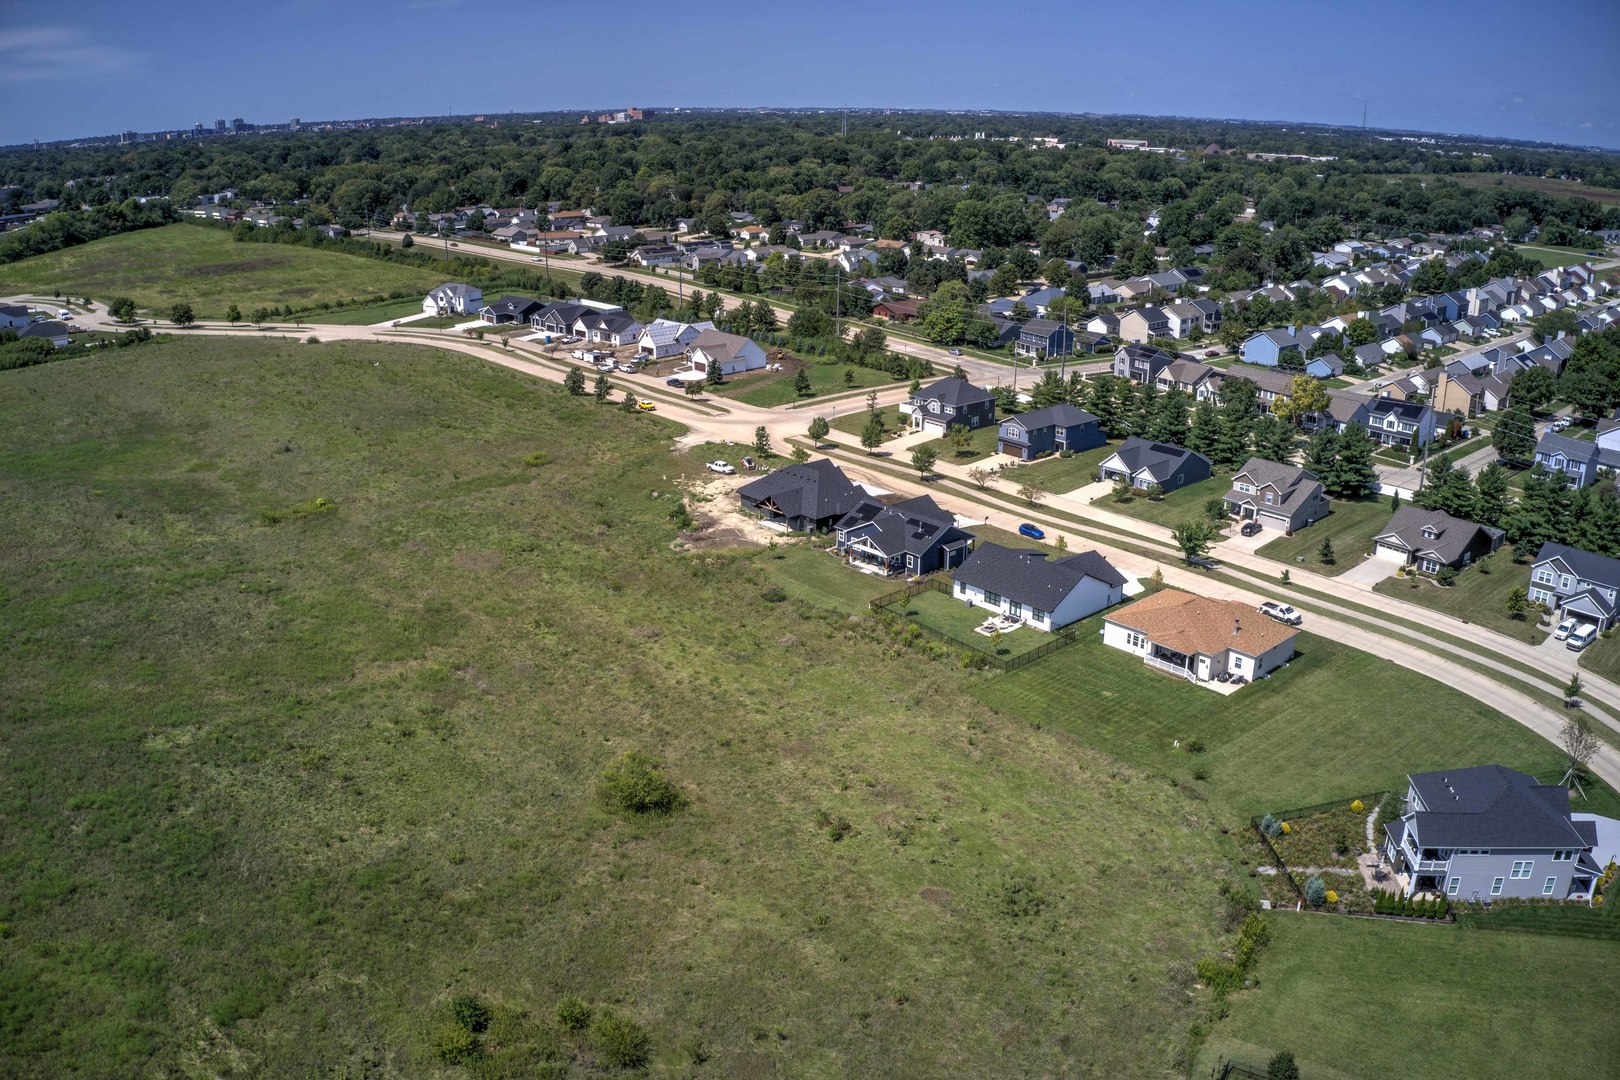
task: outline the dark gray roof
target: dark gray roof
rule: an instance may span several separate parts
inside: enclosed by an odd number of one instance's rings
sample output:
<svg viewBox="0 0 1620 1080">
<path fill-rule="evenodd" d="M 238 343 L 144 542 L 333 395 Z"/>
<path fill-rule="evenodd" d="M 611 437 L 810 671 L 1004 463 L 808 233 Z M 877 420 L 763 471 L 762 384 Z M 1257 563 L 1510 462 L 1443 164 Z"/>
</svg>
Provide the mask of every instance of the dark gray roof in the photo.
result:
<svg viewBox="0 0 1620 1080">
<path fill-rule="evenodd" d="M 993 400 L 993 394 L 964 380 L 952 377 L 940 380 L 920 389 L 914 400 L 923 401 L 938 399 L 942 404 L 959 408 L 963 406 Z"/>
<path fill-rule="evenodd" d="M 1605 468 L 1620 469 L 1620 452 L 1600 447 L 1594 442 L 1576 439 L 1555 432 L 1547 432 L 1541 436 L 1535 448 L 1537 455 L 1561 454 L 1567 459 L 1595 464 Z"/>
<path fill-rule="evenodd" d="M 1247 475 L 1256 488 L 1274 486 L 1279 493 L 1279 506 L 1293 510 L 1324 490 L 1315 474 L 1303 468 L 1252 456 L 1234 475 L 1234 483 L 1239 476 Z M 1240 501 L 1256 497 L 1236 491 L 1235 487 L 1225 496 L 1229 501 Z"/>
<path fill-rule="evenodd" d="M 6 315 L 19 318 L 28 318 L 29 311 L 27 306 L 7 304 L 0 304 L 0 314 Z"/>
<path fill-rule="evenodd" d="M 1100 553 L 1093 551 L 1076 553 L 1060 559 L 1049 559 L 1045 551 L 1007 548 L 985 540 L 953 575 L 955 579 L 1050 613 L 1088 576 L 1111 588 L 1122 587 L 1126 580 Z"/>
<path fill-rule="evenodd" d="M 860 529 L 861 534 L 887 555 L 906 553 L 922 555 L 939 543 L 948 543 L 971 538 L 971 534 L 956 527 L 954 515 L 938 506 L 929 496 L 924 495 L 892 506 L 886 506 L 874 501 L 861 501 L 836 526 L 839 530 Z"/>
<path fill-rule="evenodd" d="M 1053 426 L 1065 428 L 1099 422 L 1099 417 L 1068 403 L 1061 403 L 1020 414 L 1013 418 L 1027 431 Z"/>
<path fill-rule="evenodd" d="M 1375 539 L 1384 540 L 1394 537 L 1411 552 L 1434 552 L 1444 564 L 1455 562 L 1472 543 L 1480 531 L 1497 538 L 1503 534 L 1501 530 L 1452 516 L 1441 511 L 1427 509 L 1408 503 L 1402 505 Z M 1426 538 L 1423 530 L 1430 527 L 1437 535 Z"/>
<path fill-rule="evenodd" d="M 1201 454 L 1173 444 L 1157 442 L 1133 436 L 1120 445 L 1116 453 L 1127 471 L 1133 474 L 1144 469 L 1156 479 L 1170 477 L 1184 460 L 1195 458 L 1208 462 Z"/>
<path fill-rule="evenodd" d="M 1565 545 L 1550 542 L 1546 542 L 1540 548 L 1535 559 L 1536 564 L 1553 559 L 1559 560 L 1581 579 L 1620 588 L 1620 559 L 1603 556 Z"/>
<path fill-rule="evenodd" d="M 824 458 L 789 466 L 752 481 L 739 489 L 739 497 L 755 505 L 770 499 L 785 517 L 803 517 L 815 520 L 846 514 L 867 496 L 851 482 L 834 462 Z"/>
<path fill-rule="evenodd" d="M 34 322 L 15 330 L 20 339 L 37 337 L 51 339 L 67 336 L 69 332 L 65 324 L 55 321 Z"/>
<path fill-rule="evenodd" d="M 1584 841 L 1569 819 L 1569 792 L 1560 785 L 1542 785 L 1529 775 L 1498 765 L 1490 765 L 1411 775 L 1409 779 L 1426 809 L 1415 813 L 1415 831 L 1422 844 L 1429 847 L 1496 848 L 1583 847 Z"/>
<path fill-rule="evenodd" d="M 541 302 L 535 299 L 520 296 L 508 295 L 486 306 L 493 312 L 497 314 L 506 314 L 519 315 L 541 306 Z"/>
</svg>

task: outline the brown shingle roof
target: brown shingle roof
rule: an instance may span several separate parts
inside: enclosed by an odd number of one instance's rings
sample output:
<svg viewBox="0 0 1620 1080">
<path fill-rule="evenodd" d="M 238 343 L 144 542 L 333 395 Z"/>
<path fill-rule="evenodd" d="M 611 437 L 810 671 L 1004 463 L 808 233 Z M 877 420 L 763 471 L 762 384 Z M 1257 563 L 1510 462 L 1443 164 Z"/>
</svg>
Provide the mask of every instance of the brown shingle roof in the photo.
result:
<svg viewBox="0 0 1620 1080">
<path fill-rule="evenodd" d="M 1258 656 L 1295 636 L 1298 630 L 1267 618 L 1247 604 L 1198 596 L 1178 590 L 1166 589 L 1108 615 L 1106 620 L 1141 632 L 1155 643 L 1184 654 L 1217 655 L 1228 648 L 1250 656 Z"/>
</svg>

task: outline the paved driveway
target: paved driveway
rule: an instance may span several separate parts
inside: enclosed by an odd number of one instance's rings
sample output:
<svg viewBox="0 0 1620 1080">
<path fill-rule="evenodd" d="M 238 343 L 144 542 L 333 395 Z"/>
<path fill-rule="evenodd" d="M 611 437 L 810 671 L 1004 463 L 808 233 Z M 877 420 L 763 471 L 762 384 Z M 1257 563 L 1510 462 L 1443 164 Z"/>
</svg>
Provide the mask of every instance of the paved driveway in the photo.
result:
<svg viewBox="0 0 1620 1080">
<path fill-rule="evenodd" d="M 1253 536 L 1243 536 L 1241 532 L 1241 522 L 1234 520 L 1231 524 L 1229 535 L 1219 543 L 1218 552 L 1223 553 L 1239 551 L 1252 553 L 1265 544 L 1284 535 L 1280 530 L 1263 528 Z"/>
<path fill-rule="evenodd" d="M 1380 581 L 1394 575 L 1400 564 L 1394 561 L 1369 556 L 1360 564 L 1345 571 L 1337 577 L 1340 581 L 1370 589 Z"/>
</svg>

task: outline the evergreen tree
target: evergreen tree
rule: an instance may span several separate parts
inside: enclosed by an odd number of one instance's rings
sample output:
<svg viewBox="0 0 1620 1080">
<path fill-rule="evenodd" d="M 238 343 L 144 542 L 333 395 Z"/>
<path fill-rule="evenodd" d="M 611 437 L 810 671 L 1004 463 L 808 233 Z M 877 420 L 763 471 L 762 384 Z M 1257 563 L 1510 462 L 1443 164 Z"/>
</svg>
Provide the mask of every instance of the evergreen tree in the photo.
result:
<svg viewBox="0 0 1620 1080">
<path fill-rule="evenodd" d="M 1331 490 L 1329 494 L 1343 498 L 1362 498 L 1373 493 L 1379 481 L 1373 460 L 1374 442 L 1359 424 L 1350 424 L 1338 437 L 1338 453 L 1333 471 L 1336 490 Z"/>
<path fill-rule="evenodd" d="M 575 367 L 571 367 L 565 376 L 563 386 L 570 395 L 582 395 L 585 391 L 585 377 L 582 369 Z"/>
<path fill-rule="evenodd" d="M 1475 493 L 1467 468 L 1454 466 L 1448 454 L 1443 453 L 1431 459 L 1422 488 L 1413 496 L 1414 503 L 1427 509 L 1438 510 L 1456 517 L 1473 520 Z"/>
<path fill-rule="evenodd" d="M 1091 382 L 1085 406 L 1089 411 L 1098 417 L 1102 428 L 1110 437 L 1117 438 L 1121 435 L 1116 431 L 1118 415 L 1115 396 L 1115 384 L 1121 380 L 1111 374 L 1104 373 L 1095 377 Z"/>
<path fill-rule="evenodd" d="M 1524 463 L 1532 460 L 1536 438 L 1532 416 L 1528 407 L 1516 402 L 1498 417 L 1491 436 L 1492 445 L 1500 459 L 1513 463 Z"/>
<path fill-rule="evenodd" d="M 1506 471 L 1497 463 L 1493 462 L 1482 469 L 1475 479 L 1474 516 L 1471 520 L 1494 527 L 1503 527 L 1511 502 Z"/>
<path fill-rule="evenodd" d="M 1256 456 L 1281 463 L 1288 463 L 1294 452 L 1295 444 L 1295 431 L 1288 422 L 1274 415 L 1263 415 L 1255 421 L 1253 436 L 1253 451 Z"/>
<path fill-rule="evenodd" d="M 1209 399 L 1198 400 L 1194 407 L 1188 429 L 1185 447 L 1208 457 L 1213 452 L 1220 423 L 1218 411 Z"/>
<path fill-rule="evenodd" d="M 1545 542 L 1562 542 L 1567 535 L 1572 521 L 1568 510 L 1567 487 L 1562 475 L 1549 476 L 1538 466 L 1524 478 L 1521 496 L 1508 515 L 1505 527 L 1507 541 L 1522 552 L 1533 553 Z"/>
<path fill-rule="evenodd" d="M 611 386 L 606 372 L 598 374 L 594 384 L 594 393 L 595 399 L 599 402 L 605 401 L 611 392 Z"/>
<path fill-rule="evenodd" d="M 1181 390 L 1172 390 L 1160 396 L 1149 424 L 1148 436 L 1156 441 L 1186 446 L 1189 436 L 1189 410 L 1187 402 L 1188 396 Z"/>
<path fill-rule="evenodd" d="M 1031 393 L 1033 407 L 1038 409 L 1061 403 L 1067 399 L 1067 386 L 1058 371 L 1049 369 L 1044 374 Z"/>
<path fill-rule="evenodd" d="M 1620 498 L 1607 486 L 1592 486 L 1570 494 L 1571 521 L 1565 542 L 1583 550 L 1610 556 L 1620 555 Z"/>
<path fill-rule="evenodd" d="M 1339 434 L 1326 426 L 1315 432 L 1306 443 L 1303 458 L 1303 466 L 1320 480 L 1329 494 L 1337 494 L 1337 457 L 1339 452 L 1340 438 Z"/>
<path fill-rule="evenodd" d="M 807 369 L 802 369 L 795 375 L 794 386 L 795 394 L 800 397 L 809 396 L 812 392 L 812 386 L 810 377 Z"/>
</svg>

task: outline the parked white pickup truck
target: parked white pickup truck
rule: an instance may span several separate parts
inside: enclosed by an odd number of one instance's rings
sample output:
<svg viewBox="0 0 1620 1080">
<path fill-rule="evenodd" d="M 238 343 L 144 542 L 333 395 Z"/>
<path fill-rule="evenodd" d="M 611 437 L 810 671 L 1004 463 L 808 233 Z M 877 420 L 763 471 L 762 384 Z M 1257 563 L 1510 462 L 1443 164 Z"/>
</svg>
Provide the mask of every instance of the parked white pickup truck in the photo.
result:
<svg viewBox="0 0 1620 1080">
<path fill-rule="evenodd" d="M 724 460 L 715 460 L 707 463 L 706 468 L 712 472 L 730 475 L 736 472 L 736 468 Z"/>
</svg>

